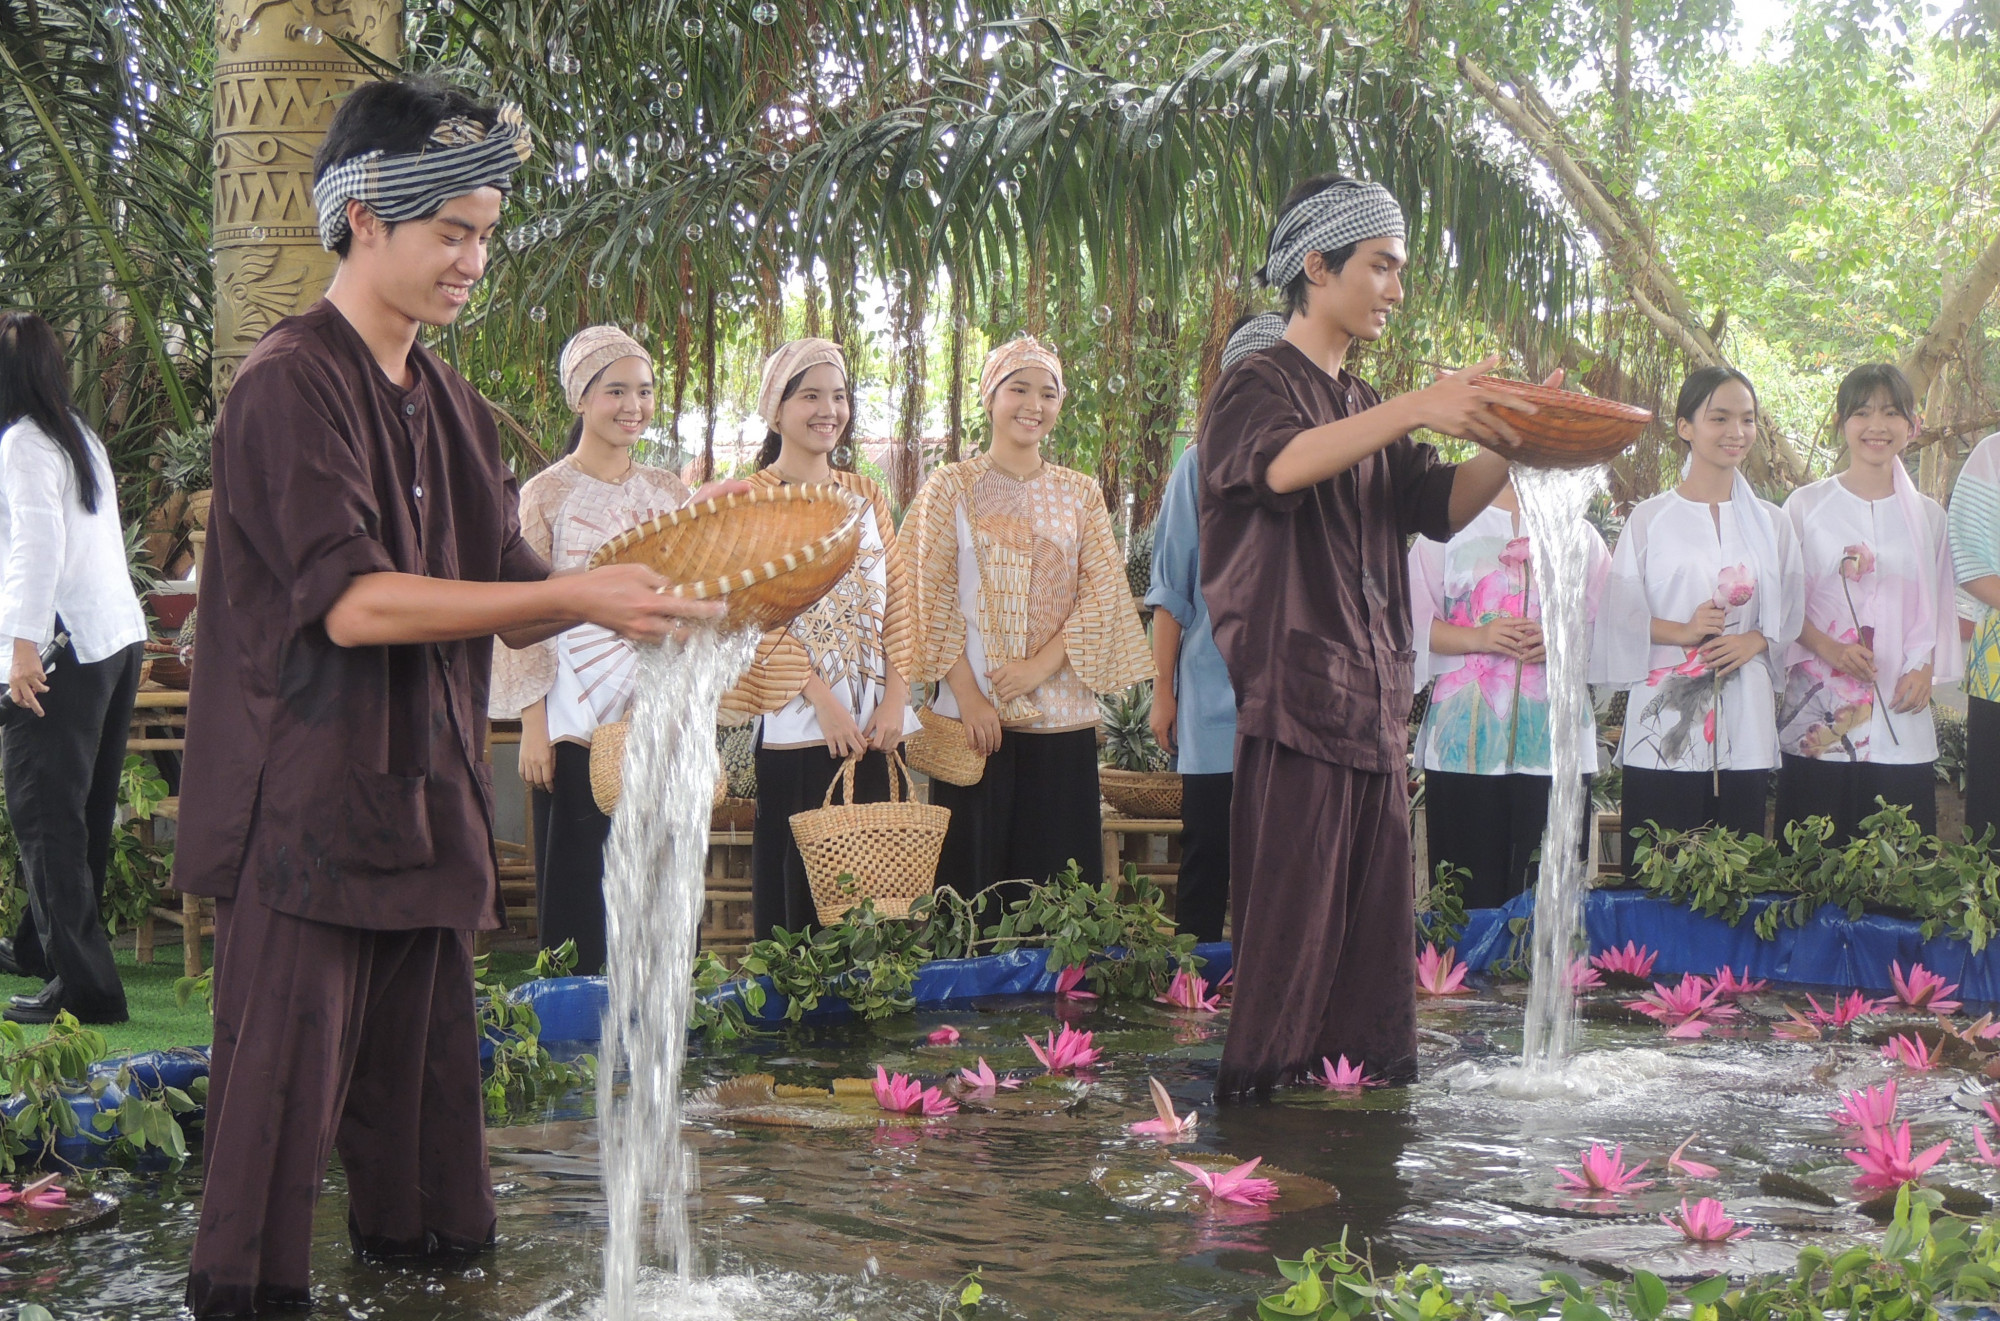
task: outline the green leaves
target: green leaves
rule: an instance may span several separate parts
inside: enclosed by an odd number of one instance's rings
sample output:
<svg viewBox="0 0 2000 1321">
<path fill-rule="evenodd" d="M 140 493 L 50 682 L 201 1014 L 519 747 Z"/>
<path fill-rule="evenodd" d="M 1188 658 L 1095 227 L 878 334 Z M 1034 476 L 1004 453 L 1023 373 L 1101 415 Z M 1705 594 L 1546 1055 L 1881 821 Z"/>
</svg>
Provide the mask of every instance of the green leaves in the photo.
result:
<svg viewBox="0 0 2000 1321">
<path fill-rule="evenodd" d="M 491 1065 L 484 1084 L 487 1118 L 496 1122 L 575 1088 L 589 1087 L 595 1076 L 596 1058 L 587 1054 L 571 1062 L 557 1061 L 540 1042 L 541 1022 L 531 1005 L 516 1001 L 504 983 L 488 975 L 486 955 L 474 960 L 474 989 L 477 1000 L 477 1023 L 481 1039 L 493 1042 Z M 537 956 L 536 975 L 565 975 L 576 957 L 573 942 L 567 942 L 560 949 Z"/>
</svg>

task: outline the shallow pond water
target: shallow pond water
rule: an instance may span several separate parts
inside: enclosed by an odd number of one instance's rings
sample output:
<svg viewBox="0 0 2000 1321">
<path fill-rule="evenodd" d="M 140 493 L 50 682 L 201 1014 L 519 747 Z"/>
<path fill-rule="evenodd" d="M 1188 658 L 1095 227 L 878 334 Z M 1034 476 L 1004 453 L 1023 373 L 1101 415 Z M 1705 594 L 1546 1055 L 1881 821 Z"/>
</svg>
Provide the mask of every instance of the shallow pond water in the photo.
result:
<svg viewBox="0 0 2000 1321">
<path fill-rule="evenodd" d="M 1929 1179 L 1985 1196 L 2000 1190 L 2000 1176 L 1969 1159 L 1980 1080 L 1965 1069 L 1919 1074 L 1886 1064 L 1868 1039 L 1808 1045 L 1771 1040 L 1765 1024 L 1803 996 L 1756 995 L 1745 1002 L 1745 1035 L 1679 1043 L 1621 1017 L 1616 995 L 1596 994 L 1564 1093 L 1532 1100 L 1507 1095 L 1506 1071 L 1520 1054 L 1523 988 L 1509 985 L 1422 1008 L 1423 1076 L 1418 1086 L 1348 1095 L 1298 1089 L 1261 1105 L 1208 1103 L 1227 1016 L 1193 1017 L 1150 1004 L 1004 999 L 877 1022 L 816 1026 L 690 1059 L 690 1085 L 761 1072 L 799 1089 L 871 1075 L 875 1063 L 935 1081 L 983 1056 L 998 1073 L 1040 1074 L 1023 1037 L 1068 1022 L 1093 1033 L 1106 1058 L 1080 1082 L 1003 1092 L 990 1109 L 923 1123 L 877 1120 L 865 1104 L 800 1112 L 806 1127 L 772 1127 L 717 1113 L 691 1115 L 688 1139 L 701 1164 L 691 1215 L 710 1281 L 677 1301 L 657 1272 L 641 1288 L 641 1316 L 932 1319 L 962 1273 L 983 1267 L 988 1316 L 1023 1317 L 1248 1317 L 1255 1297 L 1282 1287 L 1271 1261 L 1341 1237 L 1372 1243 L 1377 1261 L 1431 1261 L 1460 1281 L 1524 1290 L 1552 1263 L 1586 1277 L 1641 1265 L 1669 1276 L 1788 1267 L 1800 1243 L 1853 1241 L 1879 1232 L 1856 1208 L 1844 1136 L 1828 1117 L 1843 1091 L 1897 1076 L 1919 1148 L 1949 1137 L 1953 1148 Z M 329 1314 L 403 1319 L 598 1317 L 605 1218 L 595 1120 L 577 1112 L 490 1131 L 502 1246 L 471 1270 L 399 1271 L 355 1263 L 347 1251 L 338 1171 L 320 1207 L 315 1284 Z M 200 1187 L 195 1174 L 106 1177 L 125 1204 L 116 1228 L 0 1250 L 0 1304 L 34 1298 L 62 1316 L 173 1317 Z M 1200 1114 L 1196 1139 L 1171 1155 L 1261 1157 L 1287 1191 L 1276 1208 L 1202 1208 L 1157 1142 L 1128 1135 L 1126 1124 L 1151 1116 L 1148 1073 Z M 1593 1205 L 1558 1196 L 1556 1170 L 1591 1142 L 1620 1143 L 1659 1183 L 1632 1198 Z M 1683 1196 L 1718 1196 L 1755 1234 L 1731 1249 L 1687 1248 L 1657 1218 Z M 1664 1171 L 1666 1155 L 1695 1133 L 1688 1155 L 1721 1170 L 1702 1183 Z M 963 1034 L 956 1046 L 930 1047 L 925 1035 L 949 1022 Z M 1860 1026 L 1872 1038 L 1893 1020 L 1873 1017 Z"/>
</svg>

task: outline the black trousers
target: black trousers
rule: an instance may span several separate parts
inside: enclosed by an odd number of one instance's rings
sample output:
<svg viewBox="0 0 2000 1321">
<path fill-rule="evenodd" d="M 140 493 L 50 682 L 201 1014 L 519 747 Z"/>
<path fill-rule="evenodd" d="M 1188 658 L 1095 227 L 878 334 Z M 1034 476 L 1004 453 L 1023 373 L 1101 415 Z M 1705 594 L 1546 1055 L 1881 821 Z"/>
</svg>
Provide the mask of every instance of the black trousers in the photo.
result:
<svg viewBox="0 0 2000 1321">
<path fill-rule="evenodd" d="M 143 644 L 137 644 L 91 665 L 79 663 L 72 647 L 64 646 L 48 676 L 49 691 L 40 696 L 44 717 L 20 712 L 0 740 L 0 766 L 9 818 L 16 836 L 29 909 L 15 938 L 27 971 L 38 952 L 44 975 L 62 980 L 61 1004 L 86 1022 L 122 1022 L 127 1018 L 126 1000 L 101 912 L 129 728 L 143 657 Z"/>
<path fill-rule="evenodd" d="M 1989 826 L 2000 826 L 2000 703 L 1968 696 L 1966 724 L 1965 789 L 1965 810 L 1967 839 L 1976 841 Z M 1992 852 L 2000 860 L 2000 831 L 1996 831 Z"/>
<path fill-rule="evenodd" d="M 1890 804 L 1910 807 L 1910 818 L 1928 834 L 1936 834 L 1937 823 L 1935 761 L 1912 764 L 1890 764 L 1870 762 L 1840 762 L 1802 757 L 1787 753 L 1783 757 L 1778 779 L 1776 810 L 1777 829 L 1781 838 L 1786 825 L 1812 815 L 1831 817 L 1836 825 L 1830 843 L 1838 846 L 1863 834 L 1859 822 L 1881 810 L 1875 800 L 1878 796 Z"/>
<path fill-rule="evenodd" d="M 1055 733 L 1004 730 L 999 750 L 987 759 L 982 780 L 966 788 L 932 780 L 931 803 L 947 807 L 952 814 L 939 865 L 938 884 L 951 886 L 968 897 L 1001 881 L 1043 882 L 1075 861 L 1085 882 L 1102 883 L 1102 822 L 1095 727 Z M 1026 887 L 1007 887 L 999 893 L 1003 904 L 1021 897 Z M 994 921 L 999 914 L 989 909 L 983 920 Z"/>
<path fill-rule="evenodd" d="M 1234 776 L 1230 772 L 1182 775 L 1182 855 L 1176 893 L 1176 932 L 1195 935 L 1199 942 L 1221 941 L 1229 904 L 1230 866 L 1230 819 Z"/>
<path fill-rule="evenodd" d="M 1431 868 L 1445 862 L 1471 873 L 1461 892 L 1467 908 L 1498 907 L 1533 886 L 1538 872 L 1535 857 L 1546 831 L 1552 777 L 1532 774 L 1478 775 L 1427 770 L 1424 774 L 1427 848 Z M 1590 776 L 1583 777 L 1586 809 L 1578 846 L 1579 857 L 1588 857 L 1589 834 L 1595 822 L 1588 808 Z"/>
<path fill-rule="evenodd" d="M 753 923 L 757 939 L 768 939 L 774 926 L 795 934 L 819 926 L 804 862 L 793 836 L 790 819 L 796 813 L 824 806 L 827 789 L 839 775 L 843 764 L 824 745 L 781 749 L 764 748 L 760 738 L 754 753 L 757 790 L 751 861 Z M 871 750 L 862 757 L 855 776 L 855 802 L 886 802 L 890 796 L 887 760 L 881 752 Z M 847 801 L 836 791 L 835 802 Z"/>
<path fill-rule="evenodd" d="M 536 834 L 537 922 L 539 946 L 552 950 L 569 940 L 576 942 L 576 975 L 594 975 L 602 970 L 607 948 L 605 905 L 603 888 L 604 850 L 611 826 L 610 818 L 598 809 L 590 787 L 589 748 L 570 742 L 554 743 L 553 790 L 533 792 Z"/>
<path fill-rule="evenodd" d="M 1766 806 L 1771 772 L 1767 770 L 1729 771 L 1720 773 L 1720 793 L 1715 792 L 1712 773 L 1704 771 L 1669 771 L 1628 766 L 1624 769 L 1622 811 L 1623 826 L 1622 867 L 1627 882 L 1635 879 L 1636 832 L 1651 820 L 1663 830 L 1688 831 L 1711 825 L 1722 826 L 1745 835 L 1766 835 Z"/>
</svg>

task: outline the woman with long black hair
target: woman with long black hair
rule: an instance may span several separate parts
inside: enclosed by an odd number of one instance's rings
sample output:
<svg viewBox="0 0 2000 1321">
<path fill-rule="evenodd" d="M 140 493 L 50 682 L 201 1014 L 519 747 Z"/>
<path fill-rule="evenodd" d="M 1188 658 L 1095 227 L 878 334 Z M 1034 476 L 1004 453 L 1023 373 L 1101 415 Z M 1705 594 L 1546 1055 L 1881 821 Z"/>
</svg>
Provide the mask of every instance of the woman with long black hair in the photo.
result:
<svg viewBox="0 0 2000 1321">
<path fill-rule="evenodd" d="M 33 312 L 0 313 L 0 539 L 0 635 L 12 646 L 7 693 L 17 709 L 0 740 L 0 769 L 30 909 L 0 969 L 46 979 L 39 994 L 15 997 L 3 1016 L 18 1023 L 48 1023 L 65 1009 L 87 1024 L 126 1021 L 126 1000 L 100 911 L 124 758 L 146 637 L 145 616 L 131 585 L 112 472 L 104 445 L 78 415 L 72 402 L 62 348 L 52 328 Z"/>
</svg>

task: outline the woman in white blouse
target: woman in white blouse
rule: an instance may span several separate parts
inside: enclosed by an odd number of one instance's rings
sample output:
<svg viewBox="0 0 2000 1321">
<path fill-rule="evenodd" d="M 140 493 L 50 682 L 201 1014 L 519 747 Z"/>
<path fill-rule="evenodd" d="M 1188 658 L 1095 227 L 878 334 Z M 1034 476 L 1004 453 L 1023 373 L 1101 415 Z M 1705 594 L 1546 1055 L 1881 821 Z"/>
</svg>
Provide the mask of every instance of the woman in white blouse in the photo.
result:
<svg viewBox="0 0 2000 1321">
<path fill-rule="evenodd" d="M 3 1016 L 18 1023 L 49 1023 L 65 1009 L 87 1024 L 126 1021 L 126 1001 L 99 908 L 146 631 L 144 614 L 130 581 L 112 474 L 104 445 L 74 412 L 61 345 L 49 325 L 35 313 L 0 314 L 0 532 L 0 634 L 12 642 L 7 696 L 13 706 L 0 746 L 8 815 L 16 837 L 29 908 L 13 943 L 0 949 L 0 971 L 45 979 L 39 993 L 15 996 Z"/>
<path fill-rule="evenodd" d="M 1754 493 L 1739 469 L 1756 437 L 1757 397 L 1749 378 L 1733 369 L 1710 366 L 1688 376 L 1677 401 L 1675 430 L 1689 451 L 1680 484 L 1636 506 L 1619 539 L 1599 616 L 1592 680 L 1627 687 L 1628 702 L 1619 756 L 1623 772 L 1624 868 L 1632 876 L 1637 833 L 1651 822 L 1664 831 L 1721 825 L 1745 834 L 1765 834 L 1769 779 L 1778 762 L 1774 693 L 1778 660 L 1800 630 L 1802 583 L 1798 546 L 1790 523 Z"/>
</svg>

